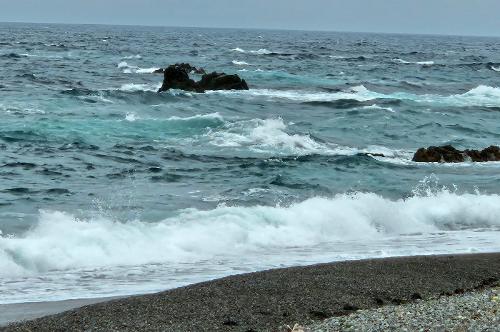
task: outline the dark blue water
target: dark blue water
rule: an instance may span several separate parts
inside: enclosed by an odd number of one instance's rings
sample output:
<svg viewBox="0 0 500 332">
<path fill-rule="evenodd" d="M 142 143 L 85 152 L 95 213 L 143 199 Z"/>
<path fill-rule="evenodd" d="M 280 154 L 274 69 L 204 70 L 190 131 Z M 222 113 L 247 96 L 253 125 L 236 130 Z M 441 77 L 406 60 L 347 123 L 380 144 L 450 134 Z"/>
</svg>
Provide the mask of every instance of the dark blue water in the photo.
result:
<svg viewBox="0 0 500 332">
<path fill-rule="evenodd" d="M 500 250 L 500 163 L 418 164 L 410 161 L 415 150 L 422 146 L 451 144 L 458 148 L 483 148 L 500 142 L 500 38 L 393 35 L 348 33 L 64 25 L 5 24 L 0 24 L 0 232 L 0 298 L 7 302 L 125 294 L 156 290 L 223 275 L 279 266 L 354 258 L 412 254 Z M 248 82 L 251 91 L 198 94 L 175 91 L 156 93 L 163 76 L 151 72 L 177 62 L 187 62 L 206 69 L 238 74 Z"/>
</svg>

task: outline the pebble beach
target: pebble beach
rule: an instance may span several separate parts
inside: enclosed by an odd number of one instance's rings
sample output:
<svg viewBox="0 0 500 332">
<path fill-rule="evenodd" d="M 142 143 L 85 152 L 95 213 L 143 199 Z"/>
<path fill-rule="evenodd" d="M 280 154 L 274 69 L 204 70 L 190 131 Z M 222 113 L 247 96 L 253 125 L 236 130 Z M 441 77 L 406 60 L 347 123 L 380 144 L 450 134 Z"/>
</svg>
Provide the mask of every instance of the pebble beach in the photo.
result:
<svg viewBox="0 0 500 332">
<path fill-rule="evenodd" d="M 91 305 L 31 321 L 15 323 L 5 327 L 0 331 L 233 331 L 282 331 L 289 326 L 296 331 L 367 331 L 404 330 L 497 331 L 498 313 L 498 282 L 500 278 L 500 253 L 459 255 L 402 257 L 342 262 L 272 270 L 228 277 L 155 294 L 137 296 Z"/>
<path fill-rule="evenodd" d="M 383 331 L 484 331 L 500 331 L 500 290 L 498 286 L 483 290 L 448 296 L 443 296 L 433 299 L 415 301 L 417 302 L 396 306 L 387 306 L 375 309 L 362 310 L 347 316 L 332 318 L 302 329 L 303 331 L 318 332 L 351 331 L 364 331 L 368 332 Z"/>
</svg>

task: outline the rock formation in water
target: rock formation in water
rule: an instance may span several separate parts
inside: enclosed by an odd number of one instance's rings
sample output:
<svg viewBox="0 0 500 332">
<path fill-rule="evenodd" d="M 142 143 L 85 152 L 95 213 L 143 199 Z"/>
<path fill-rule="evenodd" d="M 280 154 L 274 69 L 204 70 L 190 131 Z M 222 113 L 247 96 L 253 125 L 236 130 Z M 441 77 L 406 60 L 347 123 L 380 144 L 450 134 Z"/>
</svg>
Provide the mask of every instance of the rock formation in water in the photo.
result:
<svg viewBox="0 0 500 332">
<path fill-rule="evenodd" d="M 432 146 L 428 148 L 420 148 L 415 154 L 412 161 L 419 162 L 439 162 L 454 163 L 468 161 L 479 162 L 500 161 L 500 148 L 497 146 L 491 146 L 482 150 L 466 150 L 462 151 L 457 149 L 450 145 L 444 146 Z"/>
<path fill-rule="evenodd" d="M 179 89 L 183 90 L 203 93 L 207 90 L 249 90 L 247 83 L 237 75 L 230 75 L 223 73 L 212 72 L 207 75 L 203 69 L 194 67 L 188 64 L 183 63 L 172 65 L 163 70 L 164 80 L 159 92 L 166 91 L 170 89 Z M 189 77 L 190 73 L 202 74 L 201 80 L 195 81 Z"/>
<path fill-rule="evenodd" d="M 202 75 L 206 74 L 206 72 L 203 68 L 199 67 L 191 66 L 190 64 L 186 63 L 180 63 L 173 65 L 185 71 L 187 72 L 185 73 L 191 74 L 189 73 Z M 164 73 L 165 69 L 163 68 L 162 68 L 155 70 L 154 73 Z"/>
</svg>

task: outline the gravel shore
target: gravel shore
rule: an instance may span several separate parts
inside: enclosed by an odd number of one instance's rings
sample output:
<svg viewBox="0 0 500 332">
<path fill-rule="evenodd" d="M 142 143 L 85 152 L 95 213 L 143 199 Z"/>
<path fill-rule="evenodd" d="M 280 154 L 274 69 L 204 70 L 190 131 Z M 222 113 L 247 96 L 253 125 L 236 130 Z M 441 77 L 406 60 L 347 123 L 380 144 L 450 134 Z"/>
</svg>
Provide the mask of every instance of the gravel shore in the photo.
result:
<svg viewBox="0 0 500 332">
<path fill-rule="evenodd" d="M 442 296 L 436 299 L 418 300 L 414 303 L 405 304 L 397 306 L 391 305 L 375 309 L 361 310 L 347 316 L 331 318 L 317 324 L 301 329 L 306 332 L 363 331 L 363 332 L 394 331 L 481 331 L 500 332 L 500 287 L 450 296 Z"/>
<path fill-rule="evenodd" d="M 378 308 L 387 305 L 410 303 L 424 299 L 432 299 L 442 294 L 458 294 L 490 288 L 500 281 L 500 253 L 464 255 L 405 257 L 343 262 L 302 267 L 287 268 L 234 276 L 188 286 L 156 294 L 138 296 L 87 306 L 52 316 L 12 325 L 0 330 L 5 331 L 194 331 L 277 331 L 281 326 L 299 323 L 307 326 L 332 317 L 349 315 L 360 309 Z"/>
</svg>

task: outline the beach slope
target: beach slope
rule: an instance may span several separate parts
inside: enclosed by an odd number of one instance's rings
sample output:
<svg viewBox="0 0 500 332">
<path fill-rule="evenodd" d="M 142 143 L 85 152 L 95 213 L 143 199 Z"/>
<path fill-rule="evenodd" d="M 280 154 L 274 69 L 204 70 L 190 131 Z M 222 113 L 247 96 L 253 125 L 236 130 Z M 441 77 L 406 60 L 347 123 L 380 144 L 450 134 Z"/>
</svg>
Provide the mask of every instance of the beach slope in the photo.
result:
<svg viewBox="0 0 500 332">
<path fill-rule="evenodd" d="M 279 326 L 299 323 L 305 325 L 331 317 L 349 314 L 359 309 L 375 308 L 388 304 L 400 304 L 433 297 L 442 294 L 462 293 L 470 290 L 488 288 L 500 281 L 500 253 L 459 255 L 404 257 L 342 262 L 301 267 L 285 268 L 234 276 L 193 285 L 155 294 L 131 297 L 87 306 L 51 316 L 8 326 L 2 331 L 110 331 L 114 330 L 127 331 L 275 331 Z"/>
</svg>

